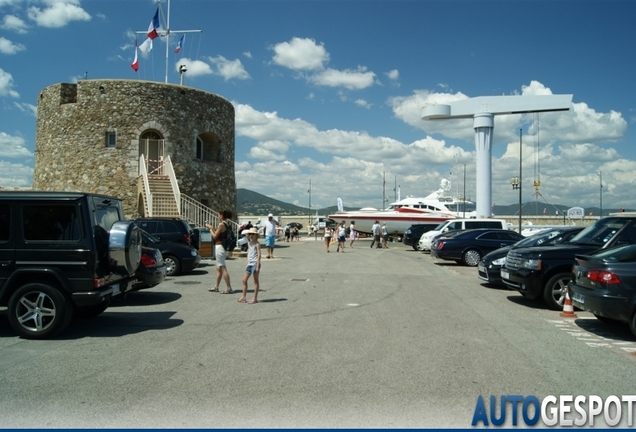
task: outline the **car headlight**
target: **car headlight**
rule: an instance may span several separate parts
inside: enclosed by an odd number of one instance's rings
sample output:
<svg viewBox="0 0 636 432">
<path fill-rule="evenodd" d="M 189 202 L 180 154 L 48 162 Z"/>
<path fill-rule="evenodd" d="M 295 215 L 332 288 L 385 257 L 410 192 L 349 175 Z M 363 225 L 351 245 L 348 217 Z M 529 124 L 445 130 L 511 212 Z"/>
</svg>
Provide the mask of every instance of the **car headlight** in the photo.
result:
<svg viewBox="0 0 636 432">
<path fill-rule="evenodd" d="M 542 260 L 534 258 L 536 259 L 522 259 L 520 263 L 519 267 L 531 270 L 539 270 L 541 267 L 541 261 Z"/>
<path fill-rule="evenodd" d="M 196 256 L 198 255 L 198 251 L 194 249 L 190 251 L 190 252 L 192 256 Z"/>
<path fill-rule="evenodd" d="M 495 260 L 490 264 L 494 265 L 501 266 L 505 265 L 506 258 L 505 256 L 503 257 Z"/>
</svg>

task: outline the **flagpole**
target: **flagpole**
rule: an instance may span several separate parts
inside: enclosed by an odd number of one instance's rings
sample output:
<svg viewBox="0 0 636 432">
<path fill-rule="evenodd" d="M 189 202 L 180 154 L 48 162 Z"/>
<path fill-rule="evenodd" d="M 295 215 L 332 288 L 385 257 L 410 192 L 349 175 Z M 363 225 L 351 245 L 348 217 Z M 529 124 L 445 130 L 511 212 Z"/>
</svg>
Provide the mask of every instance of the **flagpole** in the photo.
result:
<svg viewBox="0 0 636 432">
<path fill-rule="evenodd" d="M 169 36 L 172 32 L 170 29 L 170 0 L 167 0 L 167 15 L 163 16 L 163 10 L 161 7 L 161 0 L 157 0 L 157 13 L 161 12 L 161 18 L 165 20 L 165 32 L 162 36 L 166 38 L 165 43 L 166 43 L 165 68 L 165 83 L 168 83 L 169 71 L 169 59 L 170 51 Z M 147 54 L 152 48 L 152 38 L 150 38 L 150 30 L 156 30 L 161 26 L 156 23 L 156 28 L 152 29 L 154 24 L 151 20 L 151 27 L 146 31 L 135 31 L 136 34 L 145 34 L 149 37 L 139 47 L 143 54 Z M 176 30 L 175 33 L 202 33 L 201 29 L 197 30 Z M 146 45 L 150 42 L 150 48 Z"/>
<path fill-rule="evenodd" d="M 165 79 L 165 83 L 168 83 L 168 75 L 169 53 L 169 46 L 170 24 L 170 0 L 168 0 L 167 3 L 167 18 L 166 27 L 167 25 L 166 34 L 166 62 Z"/>
</svg>

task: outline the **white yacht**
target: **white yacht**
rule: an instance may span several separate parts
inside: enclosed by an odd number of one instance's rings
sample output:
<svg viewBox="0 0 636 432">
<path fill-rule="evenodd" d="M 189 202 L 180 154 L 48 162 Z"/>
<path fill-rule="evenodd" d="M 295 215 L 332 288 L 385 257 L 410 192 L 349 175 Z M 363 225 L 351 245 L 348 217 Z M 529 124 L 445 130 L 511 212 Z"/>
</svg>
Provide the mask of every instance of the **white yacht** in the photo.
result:
<svg viewBox="0 0 636 432">
<path fill-rule="evenodd" d="M 385 210 L 378 210 L 374 208 L 364 208 L 354 211 L 339 211 L 328 216 L 338 222 L 345 221 L 347 227 L 354 220 L 358 232 L 371 233 L 371 228 L 376 220 L 381 224 L 385 222 L 390 234 L 397 234 L 402 235 L 409 226 L 422 223 L 441 222 L 458 217 L 467 218 L 476 217 L 475 204 L 470 201 L 447 195 L 450 190 L 450 180 L 442 179 L 439 189 L 423 198 L 410 197 L 391 203 Z"/>
</svg>

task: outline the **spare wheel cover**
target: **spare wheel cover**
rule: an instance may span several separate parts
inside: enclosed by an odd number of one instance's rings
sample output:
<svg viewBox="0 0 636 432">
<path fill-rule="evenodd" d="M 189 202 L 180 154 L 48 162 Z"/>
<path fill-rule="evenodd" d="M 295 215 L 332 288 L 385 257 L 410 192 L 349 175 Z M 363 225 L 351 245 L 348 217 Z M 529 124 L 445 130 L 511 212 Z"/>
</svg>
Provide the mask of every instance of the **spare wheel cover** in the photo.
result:
<svg viewBox="0 0 636 432">
<path fill-rule="evenodd" d="M 134 222 L 126 221 L 119 221 L 114 223 L 110 230 L 109 241 L 109 256 L 111 264 L 111 268 L 114 273 L 121 275 L 128 275 L 134 273 L 139 265 L 141 254 L 141 237 L 140 230 Z"/>
</svg>

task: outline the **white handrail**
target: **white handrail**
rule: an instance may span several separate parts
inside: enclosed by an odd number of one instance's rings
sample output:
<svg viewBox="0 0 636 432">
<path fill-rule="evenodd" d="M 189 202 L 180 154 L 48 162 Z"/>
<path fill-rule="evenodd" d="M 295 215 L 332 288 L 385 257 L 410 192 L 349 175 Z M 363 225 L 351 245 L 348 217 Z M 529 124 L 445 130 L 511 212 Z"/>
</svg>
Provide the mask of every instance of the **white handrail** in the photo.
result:
<svg viewBox="0 0 636 432">
<path fill-rule="evenodd" d="M 180 191 L 174 170 L 172 165 L 170 156 L 168 154 L 163 161 L 164 172 L 168 175 L 176 202 L 178 214 L 182 214 L 181 209 L 181 195 Z"/>
<path fill-rule="evenodd" d="M 147 209 L 148 217 L 152 217 L 152 211 L 153 207 L 152 202 L 152 195 L 150 189 L 148 178 L 146 163 L 145 158 L 141 153 L 139 163 L 139 172 L 143 180 L 144 189 L 147 202 Z"/>
</svg>

